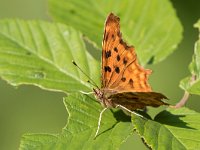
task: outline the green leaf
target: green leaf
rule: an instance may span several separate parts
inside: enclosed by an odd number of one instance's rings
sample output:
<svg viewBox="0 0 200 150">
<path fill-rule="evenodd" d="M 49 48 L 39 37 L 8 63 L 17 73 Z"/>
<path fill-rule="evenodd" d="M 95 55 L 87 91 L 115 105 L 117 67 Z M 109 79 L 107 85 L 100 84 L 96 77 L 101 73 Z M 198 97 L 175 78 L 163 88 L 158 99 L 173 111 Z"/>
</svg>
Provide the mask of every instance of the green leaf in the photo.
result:
<svg viewBox="0 0 200 150">
<path fill-rule="evenodd" d="M 182 108 L 180 109 L 169 109 L 162 112 L 157 115 L 154 120 L 150 120 L 144 119 L 141 118 L 136 116 L 132 116 L 132 122 L 135 127 L 136 130 L 139 134 L 152 149 L 157 150 L 157 149 L 162 150 L 166 149 L 177 150 L 191 149 L 192 150 L 200 149 L 200 114 L 194 111 L 190 110 L 186 108 Z"/>
<path fill-rule="evenodd" d="M 191 75 L 183 79 L 180 83 L 180 87 L 192 94 L 196 94 L 200 95 L 200 20 L 193 26 L 199 29 L 199 38 L 196 42 L 194 48 L 194 53 L 192 61 L 189 66 L 189 69 L 191 73 Z"/>
<path fill-rule="evenodd" d="M 52 23 L 41 21 L 34 21 L 12 20 L 1 20 L 0 23 L 0 76 L 14 86 L 22 84 L 33 84 L 45 89 L 67 92 L 82 90 L 90 90 L 89 86 L 86 81 L 88 80 L 86 76 L 81 73 L 79 69 L 72 64 L 72 60 L 76 61 L 76 62 L 98 85 L 100 76 L 100 67 L 98 61 L 93 58 L 86 48 L 86 42 L 83 38 L 82 34 L 71 27 L 58 23 Z"/>
<path fill-rule="evenodd" d="M 53 149 L 52 150 L 57 148 L 56 145 L 59 136 L 58 135 L 42 134 L 27 134 L 23 136 L 21 140 L 20 147 L 19 149 L 22 150 L 37 150 L 35 149 L 40 150 L 49 150 Z"/>
<path fill-rule="evenodd" d="M 60 150 L 68 149 L 77 150 L 87 150 L 102 149 L 107 150 L 114 149 L 118 149 L 119 147 L 127 138 L 132 132 L 132 125 L 130 122 L 130 117 L 126 116 L 122 111 L 112 111 L 108 109 L 107 111 L 103 113 L 100 129 L 99 136 L 94 140 L 96 130 L 100 112 L 101 112 L 102 108 L 95 100 L 86 95 L 74 94 L 70 94 L 64 101 L 67 110 L 69 114 L 67 125 L 63 129 L 61 135 L 32 134 L 28 134 L 23 136 L 20 146 L 20 150 L 30 149 L 28 150 L 35 149 L 48 149 L 48 148 Z M 120 120 L 121 117 L 124 120 Z"/>
<path fill-rule="evenodd" d="M 81 31 L 91 39 L 97 43 L 98 47 L 101 47 L 101 43 L 102 39 L 104 22 L 107 16 L 110 12 L 114 12 L 115 14 L 120 16 L 121 20 L 121 28 L 123 35 L 124 39 L 135 46 L 140 59 L 142 65 L 149 63 L 156 63 L 164 59 L 175 50 L 182 37 L 182 27 L 177 17 L 173 7 L 169 0 L 150 0 L 152 1 L 146 0 L 108 0 L 110 1 L 95 0 L 97 1 L 89 0 L 82 1 L 78 0 L 49 0 L 49 8 L 50 14 L 54 20 L 70 25 Z"/>
</svg>

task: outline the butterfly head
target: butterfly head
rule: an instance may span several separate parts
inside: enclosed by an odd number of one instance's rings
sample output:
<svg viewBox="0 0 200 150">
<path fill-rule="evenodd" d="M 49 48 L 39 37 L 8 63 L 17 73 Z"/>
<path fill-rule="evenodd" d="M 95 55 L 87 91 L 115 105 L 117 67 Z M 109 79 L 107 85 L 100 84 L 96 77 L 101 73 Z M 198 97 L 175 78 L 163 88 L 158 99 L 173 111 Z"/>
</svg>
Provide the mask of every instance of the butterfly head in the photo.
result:
<svg viewBox="0 0 200 150">
<path fill-rule="evenodd" d="M 105 99 L 104 94 L 104 92 L 100 89 L 96 88 L 98 89 L 93 88 L 94 93 L 96 98 L 97 98 L 98 101 L 103 102 L 103 99 Z"/>
<path fill-rule="evenodd" d="M 104 106 L 102 107 L 113 107 L 114 105 L 109 97 L 115 93 L 115 91 L 111 90 L 107 90 L 103 88 L 99 89 L 98 87 L 97 89 L 93 89 L 96 99 Z"/>
</svg>

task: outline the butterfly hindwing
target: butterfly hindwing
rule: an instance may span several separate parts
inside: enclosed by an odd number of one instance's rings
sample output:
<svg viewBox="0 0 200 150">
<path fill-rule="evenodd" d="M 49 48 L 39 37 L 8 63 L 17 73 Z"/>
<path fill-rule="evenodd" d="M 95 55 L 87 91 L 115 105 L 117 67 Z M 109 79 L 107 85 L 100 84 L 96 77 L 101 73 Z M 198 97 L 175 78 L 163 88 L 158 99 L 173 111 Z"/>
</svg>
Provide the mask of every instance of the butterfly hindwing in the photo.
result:
<svg viewBox="0 0 200 150">
<path fill-rule="evenodd" d="M 146 107 L 147 106 L 158 107 L 162 105 L 168 105 L 168 104 L 160 100 L 163 99 L 167 99 L 167 97 L 160 93 L 152 92 L 122 92 L 124 93 L 119 93 L 111 95 L 109 98 L 115 105 L 121 105 L 125 107 L 130 110 L 142 109 Z"/>
</svg>

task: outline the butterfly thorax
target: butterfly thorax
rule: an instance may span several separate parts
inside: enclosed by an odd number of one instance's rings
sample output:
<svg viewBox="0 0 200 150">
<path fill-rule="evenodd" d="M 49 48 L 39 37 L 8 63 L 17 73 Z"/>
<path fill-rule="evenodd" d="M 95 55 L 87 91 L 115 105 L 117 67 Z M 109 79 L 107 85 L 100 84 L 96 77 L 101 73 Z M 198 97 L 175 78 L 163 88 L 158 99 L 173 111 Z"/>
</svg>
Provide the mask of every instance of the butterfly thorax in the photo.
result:
<svg viewBox="0 0 200 150">
<path fill-rule="evenodd" d="M 117 92 L 110 90 L 108 90 L 103 88 L 101 89 L 93 89 L 93 90 L 95 94 L 95 96 L 99 102 L 104 106 L 102 107 L 113 107 L 116 105 L 113 103 L 112 102 L 109 98 L 109 96 L 110 96 L 115 93 Z"/>
</svg>

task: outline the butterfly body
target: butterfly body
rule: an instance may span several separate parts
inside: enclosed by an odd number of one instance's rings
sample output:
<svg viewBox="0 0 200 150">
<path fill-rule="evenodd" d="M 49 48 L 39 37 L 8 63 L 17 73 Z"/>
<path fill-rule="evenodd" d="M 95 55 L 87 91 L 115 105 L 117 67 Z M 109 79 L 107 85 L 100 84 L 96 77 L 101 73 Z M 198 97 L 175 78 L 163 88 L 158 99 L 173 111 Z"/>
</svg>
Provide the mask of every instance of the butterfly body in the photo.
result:
<svg viewBox="0 0 200 150">
<path fill-rule="evenodd" d="M 111 108 L 115 107 L 115 105 L 111 100 L 109 97 L 117 92 L 113 91 L 110 91 L 110 92 L 104 89 L 93 89 L 94 92 L 97 99 L 102 105 L 102 106 L 107 108 Z"/>
<path fill-rule="evenodd" d="M 101 112 L 98 123 L 98 127 L 96 131 L 95 137 L 97 136 L 100 128 L 100 124 L 102 115 L 105 110 L 109 108 L 120 108 L 126 112 L 134 114 L 143 117 L 139 114 L 135 113 L 134 110 L 143 109 L 147 106 L 157 107 L 163 105 L 169 105 L 161 100 L 163 99 L 167 99 L 167 97 L 160 93 L 152 92 L 151 87 L 148 83 L 148 77 L 151 73 L 151 70 L 145 69 L 139 65 L 137 57 L 135 50 L 133 46 L 129 46 L 126 42 L 123 41 L 121 32 L 120 31 L 120 19 L 111 12 L 106 19 L 103 37 L 102 46 L 102 53 L 101 76 L 101 89 L 95 84 L 96 89 L 93 89 L 96 99 L 101 103 L 104 108 Z"/>
</svg>

